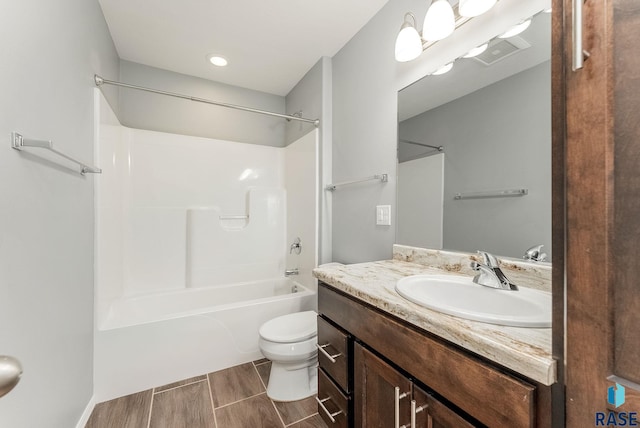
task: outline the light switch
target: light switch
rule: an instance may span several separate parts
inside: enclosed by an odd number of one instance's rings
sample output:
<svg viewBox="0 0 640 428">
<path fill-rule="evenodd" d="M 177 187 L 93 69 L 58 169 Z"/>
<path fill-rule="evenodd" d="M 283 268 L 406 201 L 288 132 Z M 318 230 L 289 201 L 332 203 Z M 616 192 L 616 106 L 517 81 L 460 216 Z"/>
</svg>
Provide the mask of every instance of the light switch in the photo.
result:
<svg viewBox="0 0 640 428">
<path fill-rule="evenodd" d="M 391 205 L 377 205 L 376 208 L 376 225 L 380 225 L 389 226 L 391 225 Z"/>
</svg>

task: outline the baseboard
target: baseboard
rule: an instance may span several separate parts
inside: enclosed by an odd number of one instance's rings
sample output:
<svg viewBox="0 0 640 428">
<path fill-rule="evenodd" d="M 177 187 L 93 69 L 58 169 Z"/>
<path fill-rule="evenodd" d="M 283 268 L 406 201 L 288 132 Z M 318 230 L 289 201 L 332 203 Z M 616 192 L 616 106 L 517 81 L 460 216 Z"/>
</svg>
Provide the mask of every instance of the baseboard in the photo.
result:
<svg viewBox="0 0 640 428">
<path fill-rule="evenodd" d="M 86 425 L 96 404 L 95 397 L 95 395 L 92 395 L 81 417 L 76 426 L 76 428 L 85 428 Z"/>
</svg>

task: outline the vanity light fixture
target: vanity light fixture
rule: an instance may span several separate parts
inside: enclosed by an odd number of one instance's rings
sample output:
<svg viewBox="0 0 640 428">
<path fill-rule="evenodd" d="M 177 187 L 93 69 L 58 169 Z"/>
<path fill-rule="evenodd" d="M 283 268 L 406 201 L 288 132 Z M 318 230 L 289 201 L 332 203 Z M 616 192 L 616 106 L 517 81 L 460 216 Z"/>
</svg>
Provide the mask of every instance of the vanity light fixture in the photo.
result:
<svg viewBox="0 0 640 428">
<path fill-rule="evenodd" d="M 395 57 L 398 62 L 407 62 L 415 59 L 423 52 L 422 40 L 416 28 L 415 23 L 416 23 L 415 16 L 409 12 L 405 14 L 404 21 L 396 40 L 395 49 Z"/>
<path fill-rule="evenodd" d="M 427 24 L 430 18 L 430 10 L 437 4 L 443 2 L 448 4 L 448 0 L 435 0 L 430 7 L 425 18 L 425 27 L 421 38 L 415 26 L 416 19 L 414 15 L 409 12 L 405 14 L 404 21 L 396 40 L 395 51 L 395 57 L 397 62 L 406 62 L 415 59 L 430 46 L 432 41 L 426 35 Z M 472 58 L 481 54 L 487 50 L 490 42 L 498 38 L 503 39 L 515 36 L 525 31 L 530 25 L 533 18 L 539 14 L 544 13 L 549 13 L 551 9 L 543 9 L 529 18 L 521 21 L 500 35 L 493 38 L 485 43 L 470 50 L 465 54 L 455 59 L 429 74 L 435 76 L 445 74 L 451 70 L 455 61 L 461 58 Z M 468 21 L 472 17 L 463 17 L 461 15 L 454 19 L 454 28 Z M 493 6 L 497 0 L 476 0 L 480 3 L 486 1 L 485 6 L 493 2 L 489 8 Z M 460 0 L 458 8 L 463 7 L 467 2 Z"/>
<path fill-rule="evenodd" d="M 476 47 L 471 49 L 467 54 L 463 55 L 463 58 L 472 58 L 484 52 L 488 47 L 488 42 Z"/>
<path fill-rule="evenodd" d="M 460 0 L 458 8 L 460 15 L 466 17 L 475 17 L 480 15 L 486 12 L 492 8 L 496 4 L 497 0 Z"/>
<path fill-rule="evenodd" d="M 223 67 L 228 65 L 228 61 L 224 57 L 217 55 L 210 55 L 207 57 L 209 62 L 215 66 L 219 67 Z"/>
<path fill-rule="evenodd" d="M 451 35 L 455 29 L 455 19 L 453 10 L 448 0 L 435 0 L 428 9 L 424 19 L 423 32 L 423 38 L 428 41 L 439 41 Z"/>
<path fill-rule="evenodd" d="M 504 39 L 512 37 L 517 35 L 523 32 L 530 26 L 531 22 L 531 18 L 528 19 L 519 23 L 512 27 L 502 34 L 497 37 L 503 39 Z"/>
<path fill-rule="evenodd" d="M 473 17 L 478 16 L 492 8 L 498 0 L 459 0 L 455 12 L 449 0 L 433 0 L 426 13 L 421 36 L 417 29 L 415 16 L 409 12 L 405 14 L 404 21 L 396 39 L 395 50 L 395 57 L 397 62 L 406 62 L 415 59 L 432 44 L 449 36 L 458 27 Z"/>
<path fill-rule="evenodd" d="M 454 62 L 451 62 L 441 67 L 435 71 L 430 74 L 432 75 L 440 75 L 444 74 L 448 72 L 452 69 Z"/>
</svg>

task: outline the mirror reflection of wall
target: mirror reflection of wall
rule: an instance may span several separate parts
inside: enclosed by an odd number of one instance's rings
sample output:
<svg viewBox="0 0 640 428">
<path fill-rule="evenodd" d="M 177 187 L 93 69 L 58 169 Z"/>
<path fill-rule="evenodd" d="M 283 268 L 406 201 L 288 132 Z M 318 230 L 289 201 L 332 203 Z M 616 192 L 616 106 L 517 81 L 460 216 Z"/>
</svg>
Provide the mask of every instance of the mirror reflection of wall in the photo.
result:
<svg viewBox="0 0 640 428">
<path fill-rule="evenodd" d="M 551 252 L 551 83 L 548 38 L 550 31 L 550 18 L 543 14 L 535 18 L 532 28 L 518 37 L 533 46 L 489 66 L 472 59 L 458 61 L 455 66 L 461 69 L 457 81 L 455 74 L 428 77 L 402 91 L 399 96 L 398 189 L 398 220 L 397 243 L 432 248 L 441 248 L 472 252 L 481 249 L 500 255 L 521 258 L 528 247 L 544 243 L 546 254 Z M 528 189 L 525 196 L 457 199 L 455 195 L 508 190 Z M 414 143 L 444 147 L 443 153 Z M 422 97 L 427 103 L 438 104 L 420 108 L 416 103 Z M 454 93 L 447 101 L 444 94 L 448 88 Z M 467 79 L 477 76 L 477 87 Z"/>
<path fill-rule="evenodd" d="M 400 161 L 397 170 L 398 177 L 397 206 L 399 207 L 397 216 L 398 222 L 396 241 L 405 245 L 427 248 L 443 249 L 443 215 L 444 175 L 444 154 L 439 153 L 431 156 L 422 156 L 404 161 Z M 399 158 L 401 153 L 406 159 L 406 153 L 399 148 Z M 409 142 L 398 145 L 401 147 Z"/>
</svg>

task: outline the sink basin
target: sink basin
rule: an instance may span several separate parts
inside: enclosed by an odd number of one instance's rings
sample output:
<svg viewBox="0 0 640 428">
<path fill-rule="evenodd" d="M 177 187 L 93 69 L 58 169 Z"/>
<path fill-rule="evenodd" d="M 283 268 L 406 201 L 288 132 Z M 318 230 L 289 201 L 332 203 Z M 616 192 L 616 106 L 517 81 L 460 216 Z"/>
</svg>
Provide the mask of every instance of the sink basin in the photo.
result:
<svg viewBox="0 0 640 428">
<path fill-rule="evenodd" d="M 487 287 L 476 284 L 472 281 L 472 277 L 447 275 L 415 275 L 400 279 L 396 285 L 396 291 L 403 297 L 417 304 L 433 310 L 462 318 L 494 324 L 509 326 L 539 328 L 546 328 L 551 327 L 551 293 L 521 287 L 518 291 L 501 290 Z"/>
</svg>

